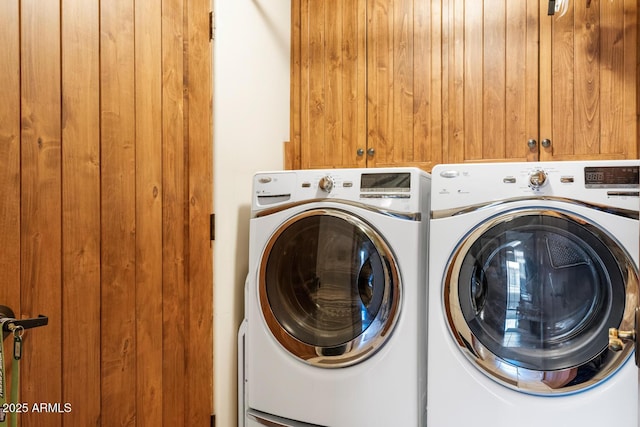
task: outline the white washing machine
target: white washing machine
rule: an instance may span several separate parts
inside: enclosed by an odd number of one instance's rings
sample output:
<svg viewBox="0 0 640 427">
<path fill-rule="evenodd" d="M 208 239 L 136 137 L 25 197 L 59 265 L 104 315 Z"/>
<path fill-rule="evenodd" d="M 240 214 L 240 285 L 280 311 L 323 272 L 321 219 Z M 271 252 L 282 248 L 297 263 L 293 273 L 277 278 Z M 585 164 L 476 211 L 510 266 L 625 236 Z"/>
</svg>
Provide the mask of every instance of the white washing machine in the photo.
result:
<svg viewBox="0 0 640 427">
<path fill-rule="evenodd" d="M 638 427 L 638 372 L 632 357 L 638 301 L 639 201 L 639 160 L 626 161 L 558 162 L 440 165 L 433 169 L 430 249 L 428 348 L 428 427 L 520 427 L 561 426 L 600 427 L 606 425 Z"/>
<path fill-rule="evenodd" d="M 426 408 L 426 260 L 430 179 L 428 174 L 416 168 L 307 170 L 259 173 L 254 176 L 248 276 L 245 291 L 245 318 L 239 333 L 239 425 L 361 427 L 382 426 L 423 426 Z"/>
</svg>

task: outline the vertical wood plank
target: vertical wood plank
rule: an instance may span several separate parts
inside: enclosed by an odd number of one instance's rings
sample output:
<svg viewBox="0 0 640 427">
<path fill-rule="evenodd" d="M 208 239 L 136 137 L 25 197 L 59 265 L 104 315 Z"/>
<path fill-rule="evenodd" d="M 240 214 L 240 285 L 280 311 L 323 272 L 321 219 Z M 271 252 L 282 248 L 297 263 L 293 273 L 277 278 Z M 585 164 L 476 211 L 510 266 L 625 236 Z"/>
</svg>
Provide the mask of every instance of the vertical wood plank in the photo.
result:
<svg viewBox="0 0 640 427">
<path fill-rule="evenodd" d="M 599 67 L 600 80 L 599 111 L 600 115 L 597 119 L 601 121 L 599 140 L 599 149 L 604 152 L 624 152 L 623 126 L 624 118 L 624 96 L 620 96 L 624 93 L 624 78 L 616 78 L 623 72 L 624 66 L 625 43 L 616 43 L 616 40 L 624 40 L 624 1 L 608 2 L 601 2 L 600 21 L 602 30 L 598 48 L 601 53 Z"/>
<path fill-rule="evenodd" d="M 42 1 L 26 0 L 21 2 L 21 29 L 22 163 L 22 179 L 21 268 L 22 290 L 21 315 L 31 317 L 42 313 L 50 316 L 47 329 L 29 331 L 24 340 L 25 356 L 21 367 L 24 378 L 39 379 L 24 382 L 20 398 L 27 402 L 55 402 L 61 400 L 61 249 L 61 137 L 60 108 L 61 98 L 60 75 L 60 19 L 59 2 L 55 0 Z M 20 420 L 24 426 L 61 426 L 61 414 L 33 414 Z"/>
<path fill-rule="evenodd" d="M 640 5 L 637 1 L 629 0 L 624 0 L 623 13 L 624 60 L 620 72 L 623 78 L 621 101 L 623 105 L 622 141 L 626 143 L 621 149 L 625 159 L 640 159 L 640 51 L 640 43 L 639 39 L 640 25 Z M 616 148 L 604 145 L 602 149 L 612 153 Z M 631 143 L 636 139 L 636 144 Z M 601 115 L 605 110 L 601 109 Z M 636 76 L 634 79 L 634 71 Z"/>
<path fill-rule="evenodd" d="M 20 294 L 20 255 L 21 251 L 20 234 L 20 153 L 20 33 L 19 0 L 0 1 L 0 16 L 5 17 L 0 28 L 0 105 L 0 194 L 0 242 L 0 272 L 2 279 L 0 283 L 0 304 L 11 308 L 17 316 L 21 313 Z M 11 384 L 11 358 L 6 358 L 4 384 Z M 4 354 L 11 354 L 13 347 L 12 341 L 9 339 L 4 342 Z"/>
<path fill-rule="evenodd" d="M 187 418 L 184 425 L 193 426 L 206 426 L 210 424 L 210 416 L 213 412 L 213 296 L 212 247 L 209 238 L 209 217 L 213 211 L 212 188 L 213 183 L 212 170 L 213 155 L 212 151 L 211 48 L 209 41 L 209 25 L 208 14 L 211 0 L 189 0 L 188 14 L 187 55 L 188 66 L 187 81 L 198 83 L 189 85 L 188 100 L 188 132 L 189 138 L 188 153 L 188 197 L 189 205 L 188 218 L 189 222 L 188 241 L 187 287 L 188 291 L 187 304 L 189 317 L 186 327 L 187 340 L 186 347 L 187 404 Z"/>
<path fill-rule="evenodd" d="M 505 91 L 506 83 L 505 79 L 506 69 L 506 9 L 505 0 L 485 0 L 485 10 L 483 22 L 483 90 L 483 108 L 482 159 L 503 159 L 505 155 Z"/>
<path fill-rule="evenodd" d="M 163 244 L 162 207 L 162 125 L 162 111 L 161 2 L 154 0 L 135 0 L 135 143 L 136 253 L 136 269 L 135 273 L 136 305 L 136 425 L 141 426 L 162 426 L 162 392 L 163 388 L 162 369 L 163 346 L 162 315 L 163 296 L 162 267 Z"/>
<path fill-rule="evenodd" d="M 0 271 L 2 275 L 0 290 L 0 304 L 12 308 L 18 316 L 20 312 L 20 162 L 20 35 L 19 0 L 0 1 L 0 16 L 4 17 L 0 30 L 0 101 L 0 193 L 0 242 Z M 5 350 L 10 351 L 10 344 L 6 343 Z"/>
<path fill-rule="evenodd" d="M 526 89 L 527 61 L 527 1 L 523 2 L 506 2 L 506 18 L 505 83 L 506 87 L 505 96 L 505 131 L 504 154 L 506 158 L 525 157 L 528 150 L 527 145 L 528 138 L 526 128 L 527 94 Z"/>
<path fill-rule="evenodd" d="M 576 71 L 574 53 L 575 47 L 574 24 L 574 12 L 576 5 L 572 2 L 567 12 L 560 20 L 545 16 L 544 19 L 551 22 L 551 33 L 547 48 L 551 55 L 551 90 L 543 93 L 541 87 L 541 95 L 551 97 L 552 105 L 548 113 L 552 124 L 548 134 L 542 132 L 539 139 L 551 139 L 553 147 L 546 149 L 541 147 L 540 151 L 548 155 L 557 155 L 570 154 L 574 152 L 575 129 L 574 125 L 578 113 L 574 109 L 574 103 L 576 87 L 576 83 L 573 77 Z M 541 49 L 545 48 L 541 44 Z"/>
<path fill-rule="evenodd" d="M 162 4 L 163 10 L 162 41 L 163 71 L 162 118 L 163 218 L 163 255 L 163 293 L 162 320 L 163 338 L 162 397 L 163 401 L 162 410 L 164 425 L 183 425 L 185 421 L 185 398 L 176 398 L 176 396 L 187 396 L 186 390 L 185 351 L 186 346 L 185 325 L 188 317 L 186 313 L 185 250 L 186 234 L 186 182 L 185 147 L 186 143 L 184 99 L 183 85 L 185 64 L 183 54 L 186 2 L 182 0 L 164 0 Z"/>
<path fill-rule="evenodd" d="M 414 66 L 414 41 L 413 0 L 394 0 L 391 9 L 391 34 L 392 38 L 391 47 L 393 54 L 393 78 L 392 82 L 393 92 L 391 99 L 392 126 L 389 130 L 392 139 L 376 161 L 381 160 L 387 165 L 397 165 L 416 161 L 413 150 L 414 143 L 413 134 Z"/>
<path fill-rule="evenodd" d="M 303 65 L 303 73 L 307 73 L 306 80 L 308 87 L 301 88 L 308 91 L 307 95 L 303 95 L 306 99 L 307 110 L 303 110 L 307 116 L 305 119 L 307 132 L 306 136 L 308 142 L 303 145 L 308 149 L 303 164 L 307 167 L 316 167 L 327 164 L 325 149 L 325 101 L 324 87 L 326 83 L 325 54 L 324 45 L 325 41 L 324 26 L 324 20 L 318 17 L 325 17 L 325 0 L 308 0 L 308 16 L 315 16 L 317 19 L 307 19 L 303 24 L 303 29 L 307 26 L 305 31 L 308 54 L 306 61 Z"/>
<path fill-rule="evenodd" d="M 630 103 L 631 105 L 630 110 L 627 115 L 630 119 L 625 127 L 629 131 L 632 136 L 629 140 L 633 140 L 633 128 L 635 128 L 635 136 L 637 139 L 637 143 L 634 148 L 636 153 L 630 158 L 640 158 L 640 119 L 637 118 L 640 113 L 640 65 L 639 67 L 640 59 L 640 5 L 632 0 L 628 0 L 625 4 L 625 22 L 627 30 L 624 34 L 629 33 L 629 40 L 630 44 L 629 51 L 633 51 L 633 45 L 636 45 L 635 53 L 636 57 L 631 56 L 630 60 L 625 60 L 625 71 L 629 72 L 634 69 L 636 70 L 635 91 L 636 92 L 635 101 L 632 99 Z M 626 96 L 633 96 L 630 92 Z M 626 84 L 630 84 L 629 79 Z"/>
<path fill-rule="evenodd" d="M 445 57 L 443 44 L 444 34 L 444 23 L 443 19 L 444 13 L 443 0 L 426 2 L 429 4 L 430 10 L 431 29 L 430 34 L 432 35 L 430 40 L 431 52 L 429 56 L 431 63 L 431 74 L 429 82 L 431 87 L 430 95 L 429 99 L 431 112 L 429 122 L 430 122 L 431 150 L 431 164 L 424 169 L 430 170 L 436 163 L 442 163 L 444 156 L 445 135 L 444 128 L 444 102 L 443 91 L 446 75 L 444 72 Z"/>
<path fill-rule="evenodd" d="M 463 47 L 465 64 L 463 80 L 464 84 L 464 145 L 465 149 L 464 160 L 479 160 L 483 158 L 483 124 L 485 120 L 483 97 L 484 87 L 485 60 L 487 56 L 484 47 L 484 37 L 483 2 L 470 0 L 465 2 L 463 27 L 464 31 L 464 40 L 459 44 Z"/>
<path fill-rule="evenodd" d="M 63 417 L 64 425 L 98 426 L 100 416 L 100 201 L 100 133 L 99 100 L 99 19 L 98 1 L 65 0 L 62 5 L 62 142 L 62 194 L 63 268 L 62 381 L 63 401 L 73 404 L 72 411 Z"/>
<path fill-rule="evenodd" d="M 452 143 L 452 134 L 451 125 L 453 114 L 453 97 L 452 84 L 454 48 L 454 39 L 452 21 L 452 14 L 451 10 L 454 8 L 451 0 L 442 0 L 441 7 L 442 37 L 441 42 L 442 74 L 442 78 L 441 82 L 442 86 L 442 97 L 441 101 L 442 109 L 442 158 L 444 162 L 454 161 L 457 156 L 451 151 Z"/>
<path fill-rule="evenodd" d="M 539 6 L 538 13 L 540 17 L 540 41 L 539 72 L 541 77 L 539 85 L 539 97 L 538 102 L 540 110 L 539 117 L 540 123 L 538 135 L 536 138 L 538 145 L 543 138 L 555 138 L 552 132 L 554 122 L 554 118 L 552 113 L 556 100 L 553 91 L 553 85 L 551 76 L 554 74 L 553 67 L 554 57 L 556 49 L 552 49 L 553 32 L 555 27 L 547 16 L 547 2 L 537 0 Z M 538 160 L 543 160 L 539 157 L 544 157 L 544 154 L 538 157 Z M 538 147 L 534 148 L 538 153 Z"/>
<path fill-rule="evenodd" d="M 539 76 L 542 68 L 540 51 L 543 45 L 540 41 L 540 28 L 541 28 L 539 12 L 539 0 L 527 0 L 526 37 L 525 102 L 525 118 L 526 140 L 533 139 L 539 140 L 540 128 L 540 122 L 539 118 L 543 114 L 539 96 L 542 84 L 539 79 Z M 527 144 L 528 151 L 525 160 L 535 161 L 539 158 L 537 148 L 533 149 L 529 149 Z M 516 152 L 513 157 L 517 157 Z"/>
<path fill-rule="evenodd" d="M 342 17 L 343 1 L 332 2 L 324 0 L 324 3 L 331 3 L 326 9 L 323 23 L 325 38 L 323 57 L 323 61 L 326 72 L 325 83 L 325 108 L 324 139 L 321 143 L 327 146 L 325 162 L 329 164 L 341 165 L 342 161 L 342 153 L 345 148 L 342 142 L 343 121 L 342 123 L 343 109 L 342 100 L 344 96 L 342 82 L 343 65 L 342 56 L 343 33 L 342 28 Z"/>
<path fill-rule="evenodd" d="M 311 151 L 309 144 L 311 132 L 310 115 L 310 110 L 311 101 L 310 97 L 311 91 L 311 83 L 309 74 L 311 58 L 309 24 L 310 0 L 299 0 L 300 4 L 300 102 L 300 144 L 301 168 L 309 168 L 311 163 Z"/>
<path fill-rule="evenodd" d="M 467 49 L 464 42 L 468 37 L 466 30 L 468 25 L 471 29 L 471 24 L 465 24 L 469 19 L 465 0 L 450 0 L 447 20 L 449 28 L 449 52 L 448 56 L 449 62 L 448 68 L 449 104 L 448 130 L 447 137 L 448 142 L 446 162 L 460 162 L 472 155 L 473 150 L 469 153 L 467 147 L 467 131 L 466 124 L 467 110 L 466 103 L 474 100 L 477 104 L 479 98 L 468 92 L 466 77 Z M 481 52 L 477 46 L 477 52 Z M 476 32 L 478 31 L 476 22 Z M 476 37 L 476 41 L 481 40 Z"/>
<path fill-rule="evenodd" d="M 412 151 L 412 157 L 416 159 L 431 160 L 432 148 L 434 144 L 431 128 L 431 118 L 432 104 L 438 103 L 437 99 L 432 99 L 433 92 L 431 87 L 432 81 L 432 69 L 431 65 L 434 60 L 432 53 L 433 42 L 431 8 L 427 1 L 422 0 L 414 2 L 413 19 L 413 65 L 414 69 L 413 78 L 413 123 L 411 127 L 413 144 Z"/>
<path fill-rule="evenodd" d="M 366 120 L 366 18 L 366 0 L 351 0 L 345 3 L 342 21 L 342 28 L 344 41 L 342 50 L 343 72 L 342 80 L 343 92 L 343 112 L 342 116 L 343 128 L 341 143 L 344 147 L 342 154 L 341 164 L 347 167 L 361 167 L 366 165 L 366 156 L 357 156 L 358 148 L 365 150 L 367 143 Z"/>
<path fill-rule="evenodd" d="M 290 81 L 290 140 L 287 147 L 286 152 L 291 154 L 284 157 L 289 161 L 285 163 L 285 168 L 293 169 L 297 169 L 301 168 L 301 123 L 302 118 L 301 89 L 302 85 L 301 76 L 302 72 L 301 49 L 302 45 L 301 12 L 301 4 L 303 0 L 291 0 L 291 24 Z"/>
<path fill-rule="evenodd" d="M 135 423 L 136 415 L 136 400 L 133 396 L 136 389 L 136 302 L 135 191 L 135 144 L 134 19 L 134 6 L 132 0 L 114 0 L 100 3 L 101 31 L 101 65 L 100 74 L 101 96 L 101 192 L 104 196 L 102 200 L 102 309 L 101 313 L 102 371 L 102 414 L 101 421 L 103 426 L 128 425 Z"/>
<path fill-rule="evenodd" d="M 599 105 L 600 75 L 599 71 L 600 53 L 599 45 L 600 27 L 599 17 L 600 7 L 600 0 L 592 0 L 591 5 L 588 9 L 585 2 L 574 2 L 575 16 L 581 24 L 574 26 L 575 40 L 574 62 L 575 66 L 575 93 L 574 97 L 576 117 L 574 154 L 591 155 L 599 153 L 599 138 L 600 134 Z"/>
<path fill-rule="evenodd" d="M 368 23 L 367 32 L 367 142 L 368 148 L 375 150 L 374 156 L 367 155 L 367 165 L 376 166 L 378 159 L 382 157 L 381 164 L 386 157 L 386 151 L 390 146 L 389 141 L 392 137 L 393 124 L 392 105 L 393 100 L 392 95 L 394 90 L 393 81 L 394 76 L 393 51 L 393 0 L 369 0 L 367 10 Z"/>
</svg>

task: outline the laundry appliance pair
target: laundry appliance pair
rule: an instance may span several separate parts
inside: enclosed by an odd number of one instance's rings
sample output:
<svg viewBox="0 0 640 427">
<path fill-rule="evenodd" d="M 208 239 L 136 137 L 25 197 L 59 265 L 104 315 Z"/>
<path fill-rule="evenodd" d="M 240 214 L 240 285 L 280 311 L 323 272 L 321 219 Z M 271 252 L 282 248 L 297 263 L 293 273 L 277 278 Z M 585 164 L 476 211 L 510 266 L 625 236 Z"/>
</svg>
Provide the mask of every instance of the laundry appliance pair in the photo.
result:
<svg viewBox="0 0 640 427">
<path fill-rule="evenodd" d="M 417 168 L 369 169 L 306 170 L 258 173 L 254 176 L 250 228 L 249 270 L 245 290 L 245 318 L 239 331 L 239 426 L 329 426 L 333 427 L 420 426 L 424 424 L 426 407 L 427 244 L 430 176 Z"/>
<path fill-rule="evenodd" d="M 249 272 L 246 287 L 246 317 L 239 334 L 240 400 L 240 426 L 408 426 L 449 427 L 566 426 L 596 427 L 614 422 L 619 426 L 638 427 L 638 372 L 634 362 L 636 327 L 640 322 L 638 279 L 640 160 L 437 165 L 430 176 L 413 169 L 298 171 L 257 174 L 254 179 Z"/>
</svg>

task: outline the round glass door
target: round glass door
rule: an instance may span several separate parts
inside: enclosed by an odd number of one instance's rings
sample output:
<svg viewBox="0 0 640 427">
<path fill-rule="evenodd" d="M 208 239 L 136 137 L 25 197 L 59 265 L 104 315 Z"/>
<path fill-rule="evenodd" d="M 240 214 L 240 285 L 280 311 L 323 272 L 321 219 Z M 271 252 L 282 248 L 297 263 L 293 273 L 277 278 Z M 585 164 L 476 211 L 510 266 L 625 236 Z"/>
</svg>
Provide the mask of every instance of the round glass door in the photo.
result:
<svg viewBox="0 0 640 427">
<path fill-rule="evenodd" d="M 267 325 L 278 342 L 293 355 L 311 364 L 324 367 L 340 367 L 357 363 L 375 352 L 387 339 L 398 316 L 400 300 L 400 283 L 396 265 L 389 247 L 381 237 L 370 225 L 351 214 L 339 210 L 319 209 L 305 212 L 292 218 L 280 227 L 270 239 L 262 258 L 259 285 L 260 302 Z"/>
<path fill-rule="evenodd" d="M 445 283 L 445 305 L 451 330 L 466 354 L 486 373 L 503 384 L 520 391 L 540 394 L 573 392 L 596 384 L 614 372 L 628 358 L 632 345 L 619 352 L 608 350 L 608 328 L 634 329 L 634 311 L 637 304 L 638 282 L 637 272 L 630 258 L 610 236 L 582 219 L 555 211 L 529 211 L 510 212 L 493 219 L 473 230 L 458 247 L 449 265 Z"/>
</svg>

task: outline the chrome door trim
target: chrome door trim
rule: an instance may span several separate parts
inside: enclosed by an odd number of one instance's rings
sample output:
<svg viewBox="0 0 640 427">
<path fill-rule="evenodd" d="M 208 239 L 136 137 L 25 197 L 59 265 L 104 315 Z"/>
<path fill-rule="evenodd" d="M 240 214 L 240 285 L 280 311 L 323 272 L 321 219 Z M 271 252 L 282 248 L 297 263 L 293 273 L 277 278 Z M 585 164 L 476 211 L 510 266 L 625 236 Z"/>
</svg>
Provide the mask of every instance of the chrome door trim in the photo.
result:
<svg viewBox="0 0 640 427">
<path fill-rule="evenodd" d="M 293 202 L 262 210 L 255 214 L 256 218 L 264 217 L 270 215 L 286 210 L 313 203 L 333 203 L 340 204 L 365 210 L 374 213 L 379 214 L 398 219 L 413 221 L 421 221 L 422 215 L 420 212 L 410 213 L 378 208 L 369 204 L 355 202 L 355 201 L 343 199 L 318 198 L 316 199 L 306 199 L 302 201 Z M 381 195 L 389 198 L 393 195 Z"/>
<path fill-rule="evenodd" d="M 591 203 L 567 198 L 548 196 L 541 196 L 539 197 L 518 197 L 503 199 L 498 201 L 482 203 L 462 207 L 458 207 L 449 209 L 435 210 L 431 212 L 431 219 L 439 219 L 452 217 L 494 207 L 500 207 L 506 204 L 517 202 L 536 202 L 543 201 L 560 202 L 588 208 L 631 219 L 638 220 L 640 216 L 638 210 L 632 210 L 612 207 L 607 205 Z"/>
<path fill-rule="evenodd" d="M 313 366 L 325 368 L 338 368 L 354 365 L 371 356 L 384 344 L 391 334 L 399 316 L 402 298 L 402 287 L 399 269 L 391 248 L 373 227 L 353 214 L 338 209 L 320 208 L 301 212 L 281 224 L 269 239 L 261 259 L 258 281 L 258 290 L 260 305 L 264 320 L 272 335 L 285 350 L 299 359 Z M 279 323 L 269 303 L 266 288 L 266 270 L 271 250 L 280 235 L 295 222 L 314 216 L 332 216 L 343 220 L 356 227 L 371 240 L 381 257 L 385 284 L 380 308 L 375 318 L 365 331 L 352 340 L 337 347 L 326 347 L 314 346 L 301 341 L 292 335 Z"/>
<path fill-rule="evenodd" d="M 459 348 L 468 359 L 486 375 L 507 387 L 525 393 L 540 395 L 561 395 L 574 393 L 594 386 L 603 381 L 618 370 L 628 360 L 635 347 L 634 341 L 626 341 L 622 350 L 617 352 L 605 347 L 601 353 L 588 361 L 584 361 L 584 365 L 601 357 L 604 362 L 595 375 L 581 383 L 570 385 L 551 386 L 546 380 L 550 377 L 567 374 L 578 365 L 564 370 L 548 371 L 533 370 L 520 367 L 506 361 L 493 353 L 477 339 L 466 322 L 459 303 L 458 284 L 462 262 L 476 240 L 495 225 L 512 220 L 518 217 L 530 215 L 538 215 L 562 218 L 579 223 L 600 238 L 609 249 L 625 279 L 626 298 L 622 321 L 618 328 L 622 330 L 635 330 L 636 309 L 639 303 L 639 288 L 638 269 L 630 256 L 607 232 L 588 222 L 585 218 L 562 211 L 551 209 L 522 208 L 504 212 L 478 225 L 459 242 L 447 264 L 442 285 L 442 294 L 447 324 Z"/>
</svg>

